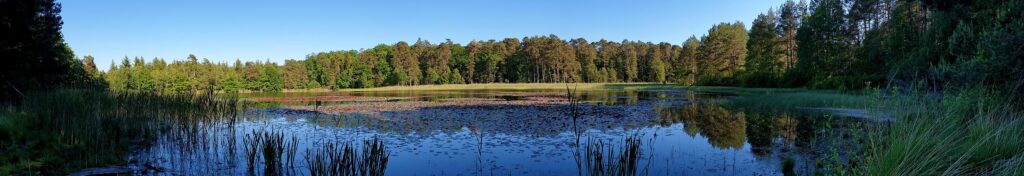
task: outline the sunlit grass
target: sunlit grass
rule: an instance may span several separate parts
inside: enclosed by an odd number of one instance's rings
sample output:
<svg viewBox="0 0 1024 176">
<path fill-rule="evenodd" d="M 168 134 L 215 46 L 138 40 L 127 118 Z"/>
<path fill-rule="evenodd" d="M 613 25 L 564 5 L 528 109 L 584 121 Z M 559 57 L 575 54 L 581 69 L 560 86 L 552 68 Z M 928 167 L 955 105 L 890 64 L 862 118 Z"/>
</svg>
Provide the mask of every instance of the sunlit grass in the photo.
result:
<svg viewBox="0 0 1024 176">
<path fill-rule="evenodd" d="M 847 93 L 836 91 L 799 89 L 791 88 L 748 88 L 726 87 L 689 87 L 688 90 L 702 92 L 724 93 L 738 95 L 726 100 L 725 105 L 731 108 L 739 108 L 751 110 L 792 110 L 796 108 L 840 108 L 863 109 L 869 109 L 874 100 L 870 93 Z"/>
</svg>

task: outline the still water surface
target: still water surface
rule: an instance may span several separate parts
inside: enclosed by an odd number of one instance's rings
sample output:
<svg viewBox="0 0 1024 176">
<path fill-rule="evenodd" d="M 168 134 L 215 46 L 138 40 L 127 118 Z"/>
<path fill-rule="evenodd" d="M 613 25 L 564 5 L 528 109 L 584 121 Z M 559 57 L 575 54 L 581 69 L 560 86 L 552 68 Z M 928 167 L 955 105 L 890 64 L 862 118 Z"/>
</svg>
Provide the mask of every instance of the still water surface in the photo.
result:
<svg viewBox="0 0 1024 176">
<path fill-rule="evenodd" d="M 261 95 L 253 94 L 248 97 L 304 97 L 327 96 L 382 97 L 388 98 L 353 101 L 314 102 L 310 101 L 258 102 L 237 119 L 215 124 L 202 124 L 186 129 L 170 129 L 177 135 L 161 135 L 156 143 L 142 149 L 132 156 L 131 161 L 166 168 L 166 172 L 180 174 L 245 174 L 247 170 L 242 152 L 242 136 L 261 130 L 282 132 L 299 140 L 298 153 L 289 170 L 295 174 L 307 173 L 304 152 L 325 142 L 350 142 L 360 146 L 362 140 L 380 138 L 391 152 L 386 175 L 576 175 L 578 171 L 573 155 L 577 140 L 568 104 L 445 106 L 413 109 L 326 113 L 303 110 L 295 107 L 324 106 L 401 101 L 405 102 L 434 103 L 453 98 L 491 98 L 513 101 L 539 94 L 548 95 L 563 92 L 536 90 L 475 90 L 466 91 L 366 92 Z M 626 137 L 634 136 L 641 139 L 641 151 L 638 170 L 649 175 L 781 175 L 781 158 L 789 157 L 797 160 L 798 170 L 806 166 L 819 151 L 812 143 L 825 132 L 825 125 L 866 123 L 846 118 L 826 118 L 822 115 L 794 113 L 760 113 L 735 111 L 713 103 L 729 96 L 678 91 L 600 90 L 578 92 L 584 103 L 578 107 L 581 113 L 574 125 L 584 130 L 580 142 L 601 141 L 615 146 L 621 145 Z"/>
</svg>

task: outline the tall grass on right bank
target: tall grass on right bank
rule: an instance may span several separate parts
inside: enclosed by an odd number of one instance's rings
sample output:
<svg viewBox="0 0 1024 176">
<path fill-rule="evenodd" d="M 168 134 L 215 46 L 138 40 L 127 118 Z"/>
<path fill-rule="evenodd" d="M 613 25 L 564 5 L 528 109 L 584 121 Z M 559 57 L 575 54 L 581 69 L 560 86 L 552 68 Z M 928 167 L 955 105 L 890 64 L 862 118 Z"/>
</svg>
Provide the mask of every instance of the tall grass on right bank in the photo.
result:
<svg viewBox="0 0 1024 176">
<path fill-rule="evenodd" d="M 972 88 L 954 91 L 941 98 L 933 98 L 925 96 L 911 96 L 880 102 L 883 106 L 903 111 L 897 115 L 897 121 L 886 128 L 871 136 L 868 146 L 865 150 L 867 156 L 864 165 L 857 169 L 868 175 L 1024 175 L 1024 137 L 1024 113 L 1007 93 L 989 88 Z"/>
</svg>

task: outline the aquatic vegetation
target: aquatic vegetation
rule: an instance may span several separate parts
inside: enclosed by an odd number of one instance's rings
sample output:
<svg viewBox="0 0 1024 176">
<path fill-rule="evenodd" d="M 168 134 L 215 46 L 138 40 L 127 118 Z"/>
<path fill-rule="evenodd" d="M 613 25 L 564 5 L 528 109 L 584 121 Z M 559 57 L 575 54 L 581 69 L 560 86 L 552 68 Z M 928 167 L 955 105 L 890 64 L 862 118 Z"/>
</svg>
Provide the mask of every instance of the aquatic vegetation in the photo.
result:
<svg viewBox="0 0 1024 176">
<path fill-rule="evenodd" d="M 210 173 L 232 175 L 252 173 L 265 174 L 274 169 L 284 174 L 298 174 L 359 172 L 334 168 L 351 168 L 358 163 L 383 163 L 356 160 L 346 163 L 345 145 L 349 145 L 348 158 L 363 155 L 366 150 L 360 142 L 343 140 L 347 138 L 366 139 L 378 136 L 381 144 L 387 143 L 388 165 L 363 167 L 398 175 L 421 174 L 463 174 L 482 173 L 530 175 L 534 174 L 589 175 L 585 148 L 603 141 L 602 161 L 604 175 L 613 175 L 607 159 L 619 157 L 626 145 L 623 138 L 632 134 L 657 134 L 637 137 L 642 143 L 636 163 L 635 175 L 660 175 L 715 174 L 723 171 L 742 174 L 767 174 L 779 172 L 778 156 L 788 156 L 793 152 L 802 152 L 804 139 L 815 135 L 820 123 L 801 116 L 781 116 L 735 111 L 716 104 L 687 104 L 688 94 L 667 91 L 601 94 L 597 96 L 628 96 L 639 101 L 634 104 L 618 106 L 585 104 L 587 91 L 580 91 L 570 104 L 561 105 L 473 107 L 466 113 L 440 113 L 461 110 L 455 107 L 393 112 L 366 115 L 356 114 L 323 114 L 319 112 L 272 108 L 250 107 L 233 123 L 202 124 L 192 125 L 195 129 L 167 129 L 159 137 L 158 149 L 142 151 L 138 161 L 167 169 L 159 173 L 179 174 Z M 264 158 L 265 128 L 284 133 L 286 143 L 293 134 L 300 142 L 295 159 L 289 159 L 287 152 L 281 152 L 280 157 Z M 807 168 L 810 155 L 800 154 L 795 156 L 797 169 Z M 708 163 L 707 167 L 722 168 L 718 170 L 688 167 L 694 163 Z M 333 151 L 324 150 L 325 143 L 334 144 Z M 654 143 L 655 138 L 671 141 L 691 141 Z M 768 160 L 768 162 L 734 162 L 732 161 Z M 504 114 L 524 114 L 532 116 L 513 116 Z M 236 157 L 221 154 L 237 152 Z M 230 141 L 237 141 L 238 145 L 232 148 Z M 747 114 L 742 118 L 736 118 L 737 113 Z M 283 168 L 273 167 L 278 160 Z M 219 149 L 214 144 L 225 144 Z M 697 157 L 683 152 L 693 152 Z M 732 154 L 722 157 L 722 152 Z M 739 126 L 747 129 L 733 129 Z M 560 168 L 553 171 L 547 168 Z"/>
<path fill-rule="evenodd" d="M 3 142 L 0 146 L 0 152 L 7 153 L 0 158 L 0 175 L 29 173 L 62 174 L 79 169 L 91 167 L 106 166 L 112 163 L 124 163 L 133 146 L 147 145 L 160 131 L 180 126 L 188 126 L 232 117 L 236 112 L 234 99 L 213 98 L 212 93 L 198 94 L 160 94 L 119 92 L 85 89 L 66 89 L 56 91 L 27 94 L 19 107 L 11 107 L 0 114 L 0 136 Z"/>
<path fill-rule="evenodd" d="M 794 172 L 795 166 L 795 161 L 793 158 L 787 157 L 783 159 L 782 166 L 782 171 L 784 175 L 789 176 L 796 175 L 795 170 Z"/>
<path fill-rule="evenodd" d="M 639 136 L 626 137 L 622 146 L 618 146 L 613 143 L 605 143 L 604 141 L 591 138 L 585 144 L 583 155 L 585 163 L 586 175 L 601 176 L 610 175 L 621 176 L 638 174 L 638 161 L 640 160 L 641 148 L 641 142 Z"/>
<path fill-rule="evenodd" d="M 298 138 L 294 136 L 286 139 L 283 132 L 278 132 L 262 130 L 258 131 L 254 130 L 251 134 L 246 135 L 243 139 L 247 168 L 250 173 L 255 173 L 256 164 L 259 158 L 263 158 L 263 175 L 283 175 L 289 171 L 294 166 L 295 156 L 298 146 Z"/>
<path fill-rule="evenodd" d="M 581 144 L 580 138 L 585 134 L 585 130 L 579 129 L 578 120 L 581 116 L 580 109 L 580 101 L 576 96 L 576 89 L 570 89 L 566 85 L 566 94 L 569 104 L 569 116 L 572 120 L 572 131 L 575 136 L 575 148 L 572 152 L 574 159 L 576 163 L 579 175 L 591 175 L 595 176 L 614 175 L 637 175 L 638 166 L 638 162 L 640 158 L 641 147 L 640 136 L 635 135 L 626 138 L 622 147 L 617 150 L 615 146 L 611 143 L 605 144 L 604 141 L 589 137 L 586 143 Z"/>
<path fill-rule="evenodd" d="M 351 143 L 341 143 L 325 142 L 321 144 L 321 147 L 305 151 L 305 156 L 307 167 L 309 174 L 314 176 L 321 175 L 371 175 L 375 176 L 384 175 L 390 155 L 388 149 L 384 146 L 383 141 L 377 138 L 363 141 L 362 149 L 358 151 Z"/>
<path fill-rule="evenodd" d="M 243 153 L 246 159 L 247 172 L 251 173 L 255 173 L 256 164 L 259 158 L 259 148 L 261 143 L 262 137 L 261 135 L 257 135 L 246 135 L 243 139 L 243 147 L 244 152 Z"/>
</svg>

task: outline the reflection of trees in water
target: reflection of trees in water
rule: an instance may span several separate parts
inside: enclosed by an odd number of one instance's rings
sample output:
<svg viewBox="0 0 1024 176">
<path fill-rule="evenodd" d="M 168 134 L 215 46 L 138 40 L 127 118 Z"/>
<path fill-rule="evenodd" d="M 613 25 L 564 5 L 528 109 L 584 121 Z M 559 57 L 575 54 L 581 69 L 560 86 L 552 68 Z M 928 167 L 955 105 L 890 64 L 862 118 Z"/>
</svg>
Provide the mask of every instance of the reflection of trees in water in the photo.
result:
<svg viewBox="0 0 1024 176">
<path fill-rule="evenodd" d="M 774 118 L 774 127 L 772 131 L 774 135 L 780 136 L 785 141 L 787 145 L 792 145 L 796 140 L 798 136 L 796 131 L 799 121 L 795 117 L 785 114 L 778 117 Z"/>
<path fill-rule="evenodd" d="M 747 121 L 748 125 L 747 134 L 749 139 L 748 142 L 752 147 L 752 152 L 759 155 L 765 155 L 770 154 L 772 145 L 776 142 L 777 139 L 781 139 L 784 145 L 783 147 L 790 147 L 796 139 L 796 129 L 798 122 L 793 115 L 786 113 L 763 113 L 747 112 Z"/>
<path fill-rule="evenodd" d="M 399 134 L 431 134 L 439 132 L 446 132 L 461 131 L 466 127 L 471 128 L 478 128 L 489 133 L 496 133 L 518 135 L 545 136 L 555 136 L 567 131 L 574 120 L 566 115 L 570 112 L 570 107 L 565 105 L 483 105 L 481 106 L 449 106 L 398 111 L 348 113 L 340 115 L 325 115 L 321 118 L 309 118 L 308 121 L 322 126 L 347 127 L 362 127 L 373 130 L 392 132 Z M 581 113 L 578 123 L 582 129 L 628 129 L 654 126 L 657 118 L 654 108 L 656 102 L 642 102 L 634 105 L 584 105 L 577 107 Z M 292 110 L 276 110 L 286 114 Z"/>
<path fill-rule="evenodd" d="M 677 123 L 683 123 L 685 132 L 691 136 L 701 135 L 708 138 L 710 144 L 716 147 L 738 149 L 742 147 L 745 142 L 750 144 L 755 154 L 762 155 L 770 153 L 770 147 L 779 139 L 787 146 L 791 146 L 797 139 L 799 122 L 794 115 L 783 113 L 765 113 L 732 111 L 717 104 L 701 103 L 691 103 L 675 108 L 658 110 L 662 118 L 660 124 L 665 126 Z"/>
<path fill-rule="evenodd" d="M 720 106 L 709 104 L 692 103 L 675 109 L 662 110 L 663 120 L 672 120 L 672 123 L 679 122 L 684 123 L 686 133 L 692 136 L 699 134 L 708 138 L 710 144 L 716 147 L 725 148 L 733 148 L 738 149 L 743 147 L 746 138 L 747 123 L 745 119 L 745 114 L 741 112 L 732 112 Z"/>
</svg>

